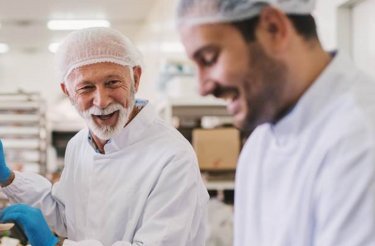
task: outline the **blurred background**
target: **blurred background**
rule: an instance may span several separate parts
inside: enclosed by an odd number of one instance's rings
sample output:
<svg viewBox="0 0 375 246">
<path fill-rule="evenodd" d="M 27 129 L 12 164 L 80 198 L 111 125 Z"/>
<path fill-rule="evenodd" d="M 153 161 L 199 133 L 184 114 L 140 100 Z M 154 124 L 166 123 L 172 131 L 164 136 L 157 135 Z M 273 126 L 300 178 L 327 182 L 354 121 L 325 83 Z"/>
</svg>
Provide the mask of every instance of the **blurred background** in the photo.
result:
<svg viewBox="0 0 375 246">
<path fill-rule="evenodd" d="M 0 137 L 3 141 L 8 162 L 14 169 L 37 172 L 48 177 L 53 182 L 57 181 L 63 167 L 65 147 L 70 138 L 85 125 L 61 91 L 54 66 L 54 53 L 62 39 L 73 30 L 90 26 L 110 26 L 124 33 L 133 41 L 143 54 L 145 67 L 137 97 L 150 100 L 158 109 L 161 117 L 173 124 L 192 144 L 197 153 L 201 170 L 211 196 L 209 217 L 210 233 L 206 244 L 210 246 L 231 245 L 232 235 L 232 209 L 234 192 L 234 175 L 237 157 L 246 136 L 232 127 L 231 117 L 226 113 L 225 104 L 212 98 L 201 98 L 197 93 L 197 85 L 194 66 L 188 61 L 178 37 L 174 21 L 175 0 L 33 0 L 1 0 L 0 5 Z M 315 16 L 321 41 L 325 49 L 331 51 L 338 49 L 349 54 L 362 69 L 374 77 L 375 33 L 375 16 L 375 0 L 317 0 Z M 219 143 L 228 142 L 225 148 Z M 2 197 L 2 204 L 6 204 L 6 199 Z"/>
</svg>

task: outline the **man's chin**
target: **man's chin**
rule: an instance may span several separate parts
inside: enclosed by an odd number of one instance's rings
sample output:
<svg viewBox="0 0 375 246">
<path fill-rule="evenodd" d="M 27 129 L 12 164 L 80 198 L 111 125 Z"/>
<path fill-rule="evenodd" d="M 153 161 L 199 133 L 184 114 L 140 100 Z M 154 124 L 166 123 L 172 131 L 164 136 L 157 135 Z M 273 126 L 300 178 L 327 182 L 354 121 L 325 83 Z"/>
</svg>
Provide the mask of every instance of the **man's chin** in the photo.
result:
<svg viewBox="0 0 375 246">
<path fill-rule="evenodd" d="M 256 121 L 253 119 L 249 119 L 249 117 L 235 117 L 233 123 L 234 127 L 235 127 L 241 131 L 246 135 L 250 134 L 257 126 L 261 124 L 261 123 Z"/>
<path fill-rule="evenodd" d="M 92 118 L 86 118 L 86 122 L 89 128 L 94 135 L 98 138 L 102 140 L 108 140 L 114 136 L 114 135 L 119 134 L 124 127 L 127 121 L 127 117 L 123 116 L 125 115 L 120 113 L 115 122 L 107 122 L 107 124 L 104 123 L 106 122 L 98 122 L 95 118 L 91 117 Z"/>
<path fill-rule="evenodd" d="M 233 123 L 234 127 L 240 130 L 242 130 L 245 126 L 243 122 L 238 121 L 234 121 Z"/>
<path fill-rule="evenodd" d="M 244 127 L 245 129 L 247 125 L 247 121 L 245 116 L 244 115 L 244 114 L 239 113 L 234 115 L 233 116 L 233 123 L 234 127 L 238 128 L 236 129 L 244 130 Z"/>
<path fill-rule="evenodd" d="M 95 136 L 101 140 L 106 141 L 113 137 L 116 133 L 114 129 L 108 130 L 104 130 L 90 129 Z"/>
<path fill-rule="evenodd" d="M 87 122 L 89 128 L 92 133 L 93 134 L 98 138 L 105 141 L 110 139 L 118 130 L 116 130 L 116 124 L 115 126 L 109 125 L 99 125 L 92 121 L 88 122 Z"/>
<path fill-rule="evenodd" d="M 112 125 L 114 124 L 109 125 L 99 124 L 94 123 L 94 127 L 97 129 L 99 129 L 104 132 L 105 131 L 108 129 L 112 129 L 116 128 L 116 126 L 117 124 Z"/>
</svg>

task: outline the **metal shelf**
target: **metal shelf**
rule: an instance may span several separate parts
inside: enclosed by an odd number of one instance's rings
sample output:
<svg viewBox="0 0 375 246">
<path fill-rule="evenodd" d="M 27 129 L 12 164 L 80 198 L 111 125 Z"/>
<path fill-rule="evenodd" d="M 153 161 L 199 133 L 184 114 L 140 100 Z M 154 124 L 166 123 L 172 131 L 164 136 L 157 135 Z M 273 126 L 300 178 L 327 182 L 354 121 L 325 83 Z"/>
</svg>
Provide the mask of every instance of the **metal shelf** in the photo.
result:
<svg viewBox="0 0 375 246">
<path fill-rule="evenodd" d="M 15 164 L 22 164 L 25 170 L 30 170 L 45 174 L 46 170 L 47 150 L 46 116 L 45 117 L 46 105 L 39 93 L 31 93 L 20 92 L 16 93 L 0 93 L 0 138 L 3 143 L 7 161 L 10 165 Z"/>
<path fill-rule="evenodd" d="M 208 181 L 206 184 L 206 188 L 209 190 L 234 190 L 235 186 L 235 182 L 233 181 Z"/>
<path fill-rule="evenodd" d="M 158 110 L 161 117 L 168 121 L 172 122 L 172 118 L 175 117 L 186 119 L 200 120 L 201 118 L 209 116 L 214 117 L 231 117 L 226 108 L 226 104 L 221 100 L 210 97 L 202 98 L 201 96 L 196 98 L 182 99 L 169 99 L 162 102 L 158 105 Z"/>
</svg>

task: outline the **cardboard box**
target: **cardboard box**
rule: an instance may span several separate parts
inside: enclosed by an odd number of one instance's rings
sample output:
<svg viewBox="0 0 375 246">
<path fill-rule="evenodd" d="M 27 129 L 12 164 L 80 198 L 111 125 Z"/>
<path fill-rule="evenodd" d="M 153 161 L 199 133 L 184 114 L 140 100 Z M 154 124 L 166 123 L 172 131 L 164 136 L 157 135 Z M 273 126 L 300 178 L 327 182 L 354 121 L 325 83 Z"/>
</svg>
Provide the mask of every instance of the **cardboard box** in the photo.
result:
<svg viewBox="0 0 375 246">
<path fill-rule="evenodd" d="M 238 130 L 234 128 L 218 128 L 214 129 L 194 129 L 192 136 L 192 142 L 198 158 L 199 165 L 202 170 L 232 170 L 236 168 L 238 158 L 240 150 L 240 134 Z"/>
</svg>

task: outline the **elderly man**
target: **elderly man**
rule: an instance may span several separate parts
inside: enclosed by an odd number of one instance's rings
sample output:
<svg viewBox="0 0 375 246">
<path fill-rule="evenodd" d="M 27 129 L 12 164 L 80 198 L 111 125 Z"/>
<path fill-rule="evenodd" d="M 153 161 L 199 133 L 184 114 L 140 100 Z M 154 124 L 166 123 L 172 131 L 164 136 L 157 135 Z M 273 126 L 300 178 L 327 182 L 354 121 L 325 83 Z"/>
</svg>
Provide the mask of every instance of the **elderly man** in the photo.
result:
<svg viewBox="0 0 375 246">
<path fill-rule="evenodd" d="M 87 123 L 89 129 L 83 129 L 72 138 L 66 149 L 65 165 L 61 180 L 53 186 L 44 178 L 36 174 L 13 173 L 6 166 L 1 146 L 0 154 L 0 181 L 6 194 L 12 203 L 24 203 L 9 207 L 0 214 L 1 222 L 14 221 L 21 226 L 33 246 L 55 245 L 59 242 L 51 232 L 46 222 L 59 235 L 67 238 L 62 245 L 114 245 L 118 246 L 133 245 L 178 245 L 195 246 L 204 245 L 204 218 L 208 195 L 201 178 L 193 150 L 187 141 L 173 128 L 159 119 L 151 105 L 147 101 L 135 100 L 134 96 L 138 89 L 141 76 L 140 56 L 129 40 L 117 31 L 107 28 L 90 28 L 71 33 L 61 45 L 57 54 L 58 66 L 61 76 L 61 88 Z"/>
<path fill-rule="evenodd" d="M 342 53 L 328 53 L 323 50 L 318 38 L 314 19 L 311 15 L 314 5 L 314 0 L 180 0 L 178 10 L 179 31 L 188 55 L 197 65 L 200 93 L 226 99 L 228 111 L 233 115 L 235 125 L 245 130 L 252 132 L 241 152 L 236 175 L 234 246 L 297 246 L 308 245 L 331 246 L 336 245 L 365 246 L 375 245 L 375 82 L 365 75 Z"/>
</svg>

